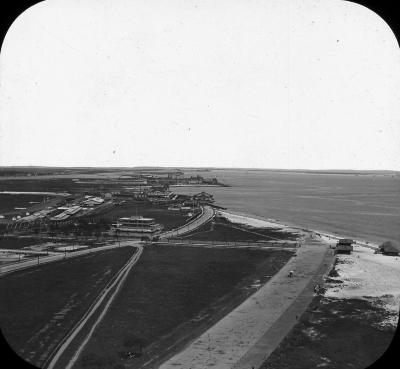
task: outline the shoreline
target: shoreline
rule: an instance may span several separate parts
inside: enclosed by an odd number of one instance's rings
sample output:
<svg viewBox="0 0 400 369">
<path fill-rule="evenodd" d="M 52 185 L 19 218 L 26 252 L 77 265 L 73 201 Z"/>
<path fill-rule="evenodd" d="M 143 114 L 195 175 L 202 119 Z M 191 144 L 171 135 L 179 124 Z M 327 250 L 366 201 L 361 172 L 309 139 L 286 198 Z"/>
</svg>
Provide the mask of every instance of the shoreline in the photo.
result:
<svg viewBox="0 0 400 369">
<path fill-rule="evenodd" d="M 177 184 L 169 185 L 169 187 L 205 187 L 229 187 L 231 186 L 224 184 L 221 183 L 217 184 Z"/>
<path fill-rule="evenodd" d="M 330 243 L 332 240 L 336 241 L 343 238 L 350 238 L 343 235 L 343 236 L 316 229 L 311 229 L 299 226 L 292 223 L 288 222 L 283 223 L 282 221 L 272 218 L 267 218 L 260 216 L 238 211 L 225 210 L 223 211 L 218 211 L 218 213 L 226 213 L 241 217 L 246 218 L 250 220 L 253 219 L 261 221 L 275 225 L 276 228 L 280 228 L 289 230 L 292 229 L 302 232 L 309 232 L 317 235 L 321 237 L 321 238 L 325 238 L 326 242 Z M 358 239 L 352 238 L 355 244 L 356 245 L 369 248 L 374 250 L 378 249 L 379 245 L 377 243 L 362 239 Z M 247 222 L 242 224 L 248 224 Z"/>
<path fill-rule="evenodd" d="M 387 277 L 392 277 L 400 271 L 397 260 L 393 258 L 386 259 L 385 255 L 373 255 L 377 245 L 364 240 L 355 240 L 355 249 L 351 255 L 336 255 L 331 247 L 341 236 L 281 223 L 274 219 L 269 219 L 240 212 L 228 211 L 220 211 L 219 214 L 231 221 L 228 214 L 243 218 L 241 223 L 254 227 L 254 220 L 265 222 L 264 227 L 272 226 L 286 230 L 294 229 L 299 230 L 304 238 L 295 258 L 290 258 L 286 265 L 270 280 L 238 307 L 232 311 L 192 342 L 161 365 L 161 369 L 185 368 L 189 365 L 193 368 L 202 368 L 204 363 L 229 369 L 261 367 L 298 322 L 298 316 L 302 316 L 316 296 L 313 286 L 317 283 L 326 286 L 326 298 L 338 301 L 350 301 L 354 300 L 369 301 L 370 297 L 363 294 L 374 295 L 375 302 L 388 312 L 393 312 L 400 298 L 395 292 L 390 296 L 385 293 L 391 289 L 383 289 L 382 294 L 370 292 L 379 290 L 376 286 L 385 284 L 385 277 L 380 278 L 378 283 L 373 275 L 381 273 Z M 268 305 L 275 299 L 280 299 L 282 295 L 290 294 L 291 303 L 286 300 L 280 301 L 280 305 L 285 305 L 283 312 L 277 308 L 277 304 Z M 304 279 L 296 286 L 291 286 L 294 281 L 287 279 L 288 270 L 295 270 L 295 279 Z M 393 314 L 384 324 L 395 326 L 398 320 Z M 310 266 L 317 261 L 315 252 L 319 253 L 318 259 L 322 257 L 318 268 Z M 275 288 L 277 283 L 281 286 L 278 293 L 266 292 Z M 330 273 L 335 270 L 339 272 L 337 278 L 331 277 Z M 386 270 L 390 265 L 392 270 L 389 274 Z M 392 283 L 395 289 L 396 280 L 392 278 Z M 342 271 L 343 266 L 348 268 Z M 349 264 L 353 264 L 353 269 Z"/>
<path fill-rule="evenodd" d="M 331 269 L 338 273 L 338 277 L 329 277 L 329 282 L 325 282 L 327 287 L 325 297 L 338 300 L 345 300 L 350 298 L 364 300 L 374 299 L 380 302 L 384 309 L 392 313 L 396 313 L 400 299 L 400 293 L 395 293 L 396 288 L 387 283 L 381 282 L 380 289 L 375 286 L 380 280 L 381 275 L 392 276 L 390 273 L 396 273 L 396 267 L 400 270 L 398 258 L 375 253 L 379 248 L 378 244 L 370 241 L 353 239 L 354 243 L 354 247 L 353 251 L 350 255 L 340 254 L 337 255 L 338 265 L 333 265 Z M 335 245 L 337 240 L 342 238 L 346 238 L 326 232 L 299 227 L 277 222 L 275 219 L 267 219 L 257 216 L 237 212 L 225 211 L 219 213 L 226 213 L 240 216 L 246 219 L 250 220 L 254 219 L 271 223 L 285 230 L 296 229 L 317 236 L 321 242 L 327 244 L 331 247 Z M 396 315 L 388 320 L 393 326 L 397 325 Z M 366 270 L 373 270 L 373 275 L 380 276 L 372 278 Z M 352 269 L 350 265 L 354 266 Z"/>
</svg>

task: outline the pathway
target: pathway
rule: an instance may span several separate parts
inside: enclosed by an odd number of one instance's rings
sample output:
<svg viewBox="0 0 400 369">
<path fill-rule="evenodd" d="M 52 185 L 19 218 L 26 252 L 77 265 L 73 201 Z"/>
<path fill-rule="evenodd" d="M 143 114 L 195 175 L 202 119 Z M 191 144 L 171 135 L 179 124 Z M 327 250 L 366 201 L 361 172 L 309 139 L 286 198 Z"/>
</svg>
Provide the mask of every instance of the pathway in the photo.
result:
<svg viewBox="0 0 400 369">
<path fill-rule="evenodd" d="M 119 292 L 132 268 L 138 261 L 143 251 L 143 246 L 131 242 L 131 246 L 137 247 L 137 251 L 129 260 L 118 272 L 111 282 L 107 285 L 79 322 L 75 326 L 52 353 L 43 367 L 51 369 L 58 368 L 71 369 L 79 357 L 79 356 L 92 336 L 96 328 L 107 312 L 111 304 Z"/>
<path fill-rule="evenodd" d="M 213 208 L 209 206 L 203 206 L 201 215 L 192 221 L 178 228 L 168 231 L 164 232 L 159 235 L 160 239 L 164 239 L 168 238 L 177 237 L 189 233 L 205 224 L 209 221 L 215 216 L 215 212 Z"/>
<path fill-rule="evenodd" d="M 80 256 L 88 254 L 95 252 L 99 252 L 124 246 L 129 246 L 133 243 L 137 246 L 140 242 L 138 241 L 126 241 L 118 243 L 114 243 L 110 245 L 92 248 L 71 252 L 61 252 L 55 253 L 54 251 L 51 255 L 38 258 L 31 258 L 31 259 L 8 264 L 0 266 L 0 277 L 16 271 L 21 270 L 56 261 Z M 13 251 L 18 252 L 18 249 Z"/>
<path fill-rule="evenodd" d="M 180 368 L 189 369 L 201 369 L 206 367 L 222 369 L 243 369 L 258 368 L 267 358 L 291 329 L 313 298 L 313 286 L 320 281 L 323 275 L 328 272 L 333 262 L 332 251 L 327 243 L 307 238 L 304 245 L 298 249 L 296 257 L 292 257 L 284 267 L 267 283 L 248 299 L 222 319 L 183 350 L 160 366 L 161 369 L 176 369 Z M 288 272 L 294 270 L 294 277 L 288 278 Z"/>
</svg>

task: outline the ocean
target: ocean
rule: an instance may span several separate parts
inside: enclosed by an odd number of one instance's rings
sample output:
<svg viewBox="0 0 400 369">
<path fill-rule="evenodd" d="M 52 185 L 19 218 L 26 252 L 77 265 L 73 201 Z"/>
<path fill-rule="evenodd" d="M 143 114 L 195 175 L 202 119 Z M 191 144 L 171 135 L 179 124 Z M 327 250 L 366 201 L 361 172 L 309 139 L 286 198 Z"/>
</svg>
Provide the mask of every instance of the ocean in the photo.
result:
<svg viewBox="0 0 400 369">
<path fill-rule="evenodd" d="M 400 241 L 400 174 L 328 174 L 272 171 L 266 170 L 222 169 L 192 172 L 207 177 L 216 177 L 220 181 L 232 187 L 171 187 L 174 192 L 184 194 L 192 194 L 204 191 L 213 194 L 217 204 L 233 211 L 277 220 L 287 224 L 293 225 L 350 238 L 378 243 L 388 240 Z"/>
</svg>

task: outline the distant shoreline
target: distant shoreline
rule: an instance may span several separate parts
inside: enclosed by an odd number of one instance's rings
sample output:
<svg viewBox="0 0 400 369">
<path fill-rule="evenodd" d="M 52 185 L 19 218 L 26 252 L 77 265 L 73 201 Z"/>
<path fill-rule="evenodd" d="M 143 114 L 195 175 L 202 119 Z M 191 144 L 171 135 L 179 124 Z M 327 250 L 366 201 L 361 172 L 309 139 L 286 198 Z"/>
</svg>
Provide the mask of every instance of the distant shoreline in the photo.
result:
<svg viewBox="0 0 400 369">
<path fill-rule="evenodd" d="M 169 185 L 169 187 L 230 187 L 229 185 L 223 184 L 172 184 L 174 185 Z"/>
<path fill-rule="evenodd" d="M 253 219 L 258 220 L 265 221 L 266 223 L 270 223 L 282 228 L 283 229 L 294 229 L 300 231 L 313 233 L 322 238 L 325 238 L 325 242 L 333 242 L 338 240 L 342 238 L 350 238 L 344 235 L 334 234 L 316 229 L 312 229 L 296 225 L 292 223 L 279 220 L 271 218 L 267 218 L 260 216 L 242 212 L 227 210 L 225 210 L 220 213 L 228 213 L 233 215 L 237 215 L 241 217 L 246 218 L 249 220 Z M 352 238 L 354 242 L 354 244 L 363 247 L 365 247 L 376 250 L 380 246 L 375 242 L 371 242 L 367 240 L 364 240 Z"/>
<path fill-rule="evenodd" d="M 0 195 L 37 195 L 56 196 L 62 196 L 66 197 L 71 195 L 70 194 L 65 192 L 45 192 L 37 191 L 39 192 L 31 191 L 0 191 Z"/>
</svg>

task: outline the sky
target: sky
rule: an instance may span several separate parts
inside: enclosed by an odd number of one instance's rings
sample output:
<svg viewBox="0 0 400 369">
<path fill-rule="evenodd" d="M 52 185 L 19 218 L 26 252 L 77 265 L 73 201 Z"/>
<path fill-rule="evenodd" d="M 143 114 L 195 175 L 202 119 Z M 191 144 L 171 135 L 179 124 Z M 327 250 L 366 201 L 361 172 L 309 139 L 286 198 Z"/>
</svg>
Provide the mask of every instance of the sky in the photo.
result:
<svg viewBox="0 0 400 369">
<path fill-rule="evenodd" d="M 8 31 L 0 54 L 0 165 L 99 166 L 165 166 L 312 169 L 360 169 L 400 170 L 400 49 L 393 32 L 379 16 L 361 5 L 338 0 L 48 0 L 32 7 L 20 15 Z"/>
</svg>

